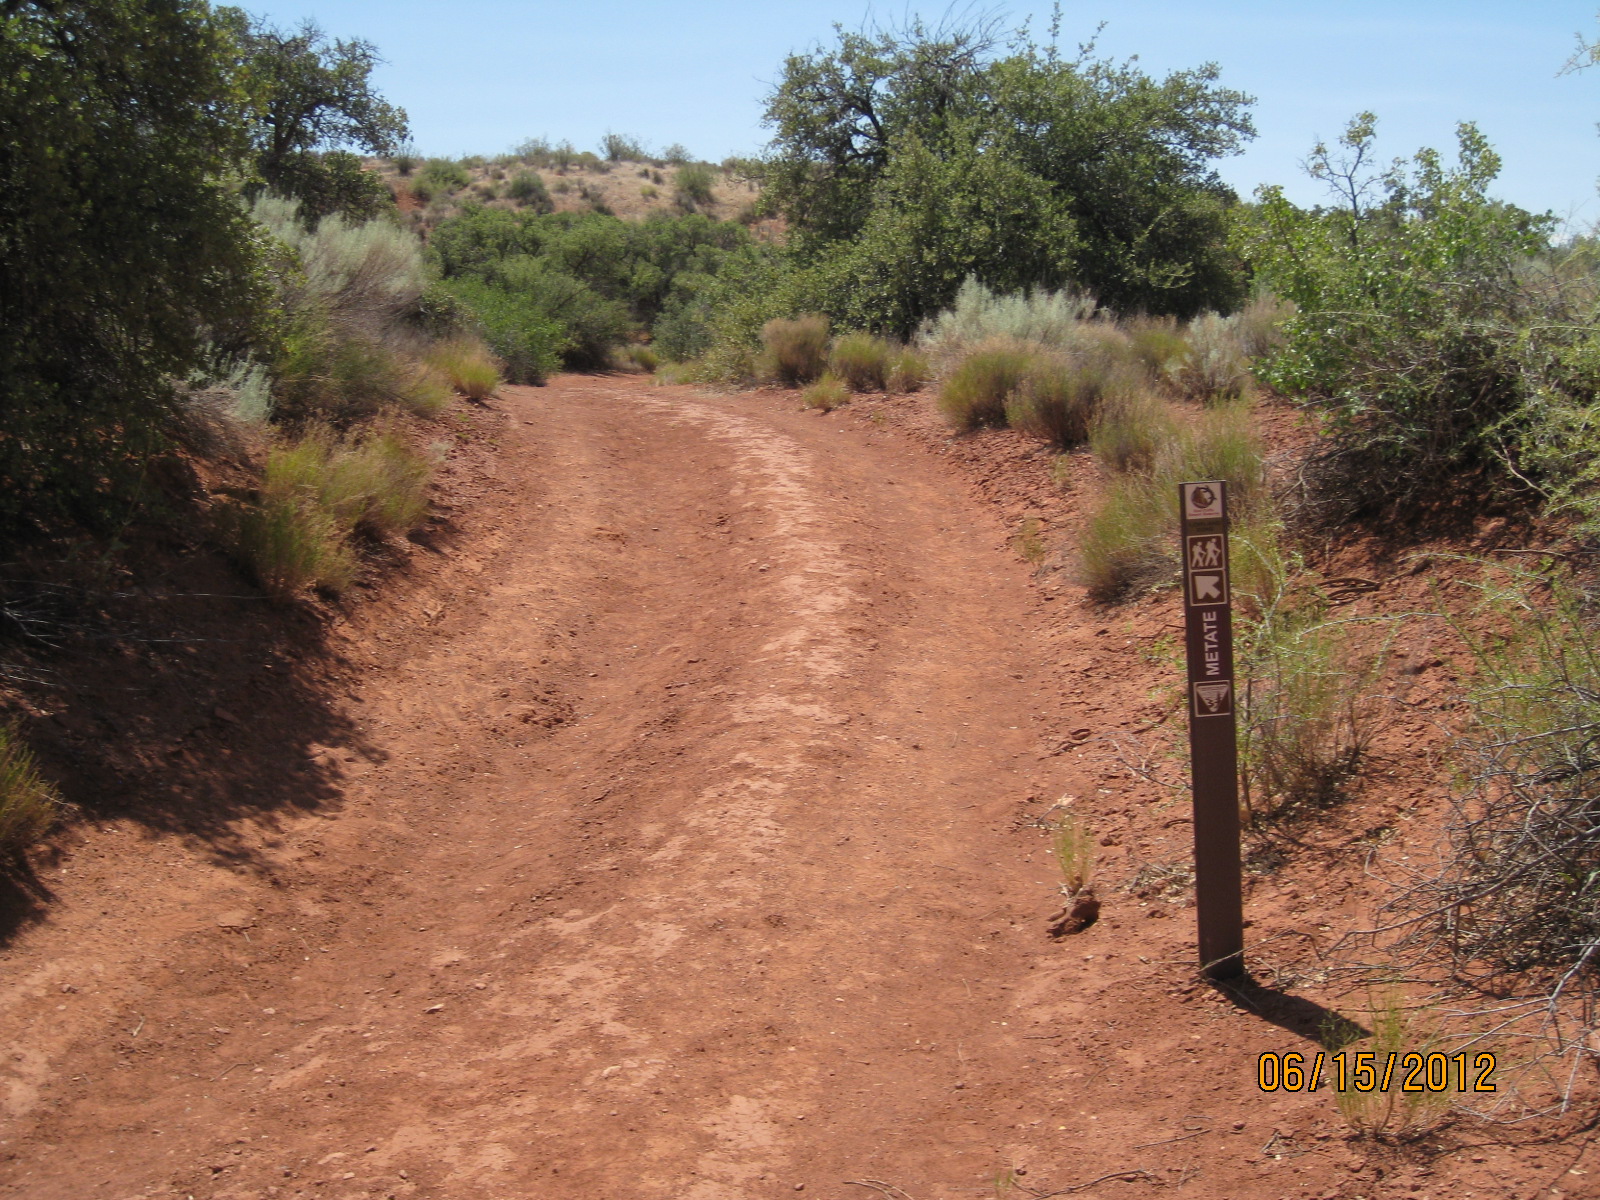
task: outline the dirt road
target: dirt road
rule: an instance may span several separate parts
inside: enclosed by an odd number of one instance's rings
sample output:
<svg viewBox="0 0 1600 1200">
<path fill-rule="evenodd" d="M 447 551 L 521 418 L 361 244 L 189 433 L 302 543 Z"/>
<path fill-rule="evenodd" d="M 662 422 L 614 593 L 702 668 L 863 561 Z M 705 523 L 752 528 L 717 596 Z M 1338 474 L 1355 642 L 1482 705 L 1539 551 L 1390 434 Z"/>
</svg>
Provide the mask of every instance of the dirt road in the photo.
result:
<svg viewBox="0 0 1600 1200">
<path fill-rule="evenodd" d="M 0 1191 L 23 1197 L 517 1197 L 714 1200 L 769 1196 L 956 1198 L 1078 1187 L 1087 1195 L 1346 1196 L 1356 1168 L 1324 1098 L 1264 1096 L 1255 1088 L 1254 1053 L 1308 1043 L 1191 983 L 1192 910 L 1111 888 L 1101 923 L 1060 943 L 1045 935 L 1059 880 L 1035 818 L 1064 793 L 1091 807 L 1109 865 L 1134 847 L 1180 859 L 1189 835 L 1181 807 L 1151 815 L 1152 795 L 1057 750 L 1062 728 L 1137 712 L 1148 686 L 1123 638 L 1041 600 L 998 518 L 975 502 L 955 470 L 917 444 L 861 419 L 803 413 L 770 398 L 713 397 L 624 378 L 564 378 L 548 388 L 506 390 L 496 507 L 368 640 L 378 661 L 351 685 L 352 742 L 308 751 L 338 775 L 340 796 L 317 815 L 240 827 L 248 868 L 113 823 L 87 833 L 49 919 L 16 937 L 0 987 L 5 1049 Z"/>
</svg>

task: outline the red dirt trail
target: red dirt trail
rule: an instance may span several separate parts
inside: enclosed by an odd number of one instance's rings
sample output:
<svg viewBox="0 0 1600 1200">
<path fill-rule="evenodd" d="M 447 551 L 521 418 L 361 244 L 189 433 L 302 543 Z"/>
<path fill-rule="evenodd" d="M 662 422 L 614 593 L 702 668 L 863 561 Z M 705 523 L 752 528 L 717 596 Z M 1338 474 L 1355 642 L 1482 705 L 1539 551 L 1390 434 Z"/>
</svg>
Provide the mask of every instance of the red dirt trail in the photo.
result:
<svg viewBox="0 0 1600 1200">
<path fill-rule="evenodd" d="M 1287 998 L 1272 1020 L 1193 982 L 1193 913 L 1180 898 L 1121 891 L 1135 859 L 1181 861 L 1190 838 L 1185 811 L 1093 758 L 1058 752 L 1068 729 L 1144 723 L 1152 672 L 1116 619 L 1044 593 L 954 461 L 891 423 L 795 412 L 792 397 L 718 397 L 622 377 L 570 377 L 500 396 L 497 477 L 462 540 L 357 635 L 374 657 L 347 701 L 358 741 L 315 751 L 340 773 L 339 799 L 313 814 L 238 823 L 249 866 L 113 821 L 84 831 L 46 919 L 16 935 L 0 975 L 0 1194 L 31 1197 L 725 1199 L 803 1194 L 823 1200 L 1079 1194 L 1095 1197 L 1480 1196 L 1581 1193 L 1562 1156 L 1537 1178 L 1505 1157 L 1375 1159 L 1347 1142 L 1330 1098 L 1260 1093 L 1254 1059 L 1262 1050 L 1316 1049 L 1293 1028 L 1316 1006 Z M 1101 922 L 1059 942 L 1045 934 L 1060 882 L 1036 819 L 1066 794 L 1105 832 Z M 1143 638 L 1172 620 L 1149 610 L 1135 621 Z"/>
</svg>

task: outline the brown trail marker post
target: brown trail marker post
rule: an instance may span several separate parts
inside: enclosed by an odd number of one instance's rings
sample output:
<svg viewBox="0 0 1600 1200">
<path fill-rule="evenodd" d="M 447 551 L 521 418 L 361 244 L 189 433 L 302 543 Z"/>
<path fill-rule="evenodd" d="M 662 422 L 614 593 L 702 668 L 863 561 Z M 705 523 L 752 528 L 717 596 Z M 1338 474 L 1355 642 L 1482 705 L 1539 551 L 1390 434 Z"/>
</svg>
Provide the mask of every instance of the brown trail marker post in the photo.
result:
<svg viewBox="0 0 1600 1200">
<path fill-rule="evenodd" d="M 1179 483 L 1185 618 L 1199 956 L 1204 973 L 1211 979 L 1232 979 L 1244 973 L 1242 898 L 1236 719 L 1228 558 L 1228 520 L 1224 481 Z"/>
</svg>

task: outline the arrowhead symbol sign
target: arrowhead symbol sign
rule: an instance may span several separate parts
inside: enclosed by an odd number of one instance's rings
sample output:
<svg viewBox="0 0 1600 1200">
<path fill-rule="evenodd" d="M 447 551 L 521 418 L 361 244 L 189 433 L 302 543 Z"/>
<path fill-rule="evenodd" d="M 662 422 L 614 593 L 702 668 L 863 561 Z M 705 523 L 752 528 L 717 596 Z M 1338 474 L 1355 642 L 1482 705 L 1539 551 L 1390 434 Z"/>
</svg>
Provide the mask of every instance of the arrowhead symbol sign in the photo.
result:
<svg viewBox="0 0 1600 1200">
<path fill-rule="evenodd" d="M 1196 602 L 1216 601 L 1220 603 L 1223 599 L 1222 584 L 1223 576 L 1219 574 L 1203 574 L 1195 573 L 1192 578 Z"/>
</svg>

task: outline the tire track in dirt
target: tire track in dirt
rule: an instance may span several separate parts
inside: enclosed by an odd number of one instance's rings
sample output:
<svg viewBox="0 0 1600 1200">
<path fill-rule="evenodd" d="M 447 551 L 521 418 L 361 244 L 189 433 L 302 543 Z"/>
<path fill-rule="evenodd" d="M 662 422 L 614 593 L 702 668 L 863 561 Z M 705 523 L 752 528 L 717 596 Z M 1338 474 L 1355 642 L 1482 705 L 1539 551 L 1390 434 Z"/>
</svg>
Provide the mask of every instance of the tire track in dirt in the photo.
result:
<svg viewBox="0 0 1600 1200">
<path fill-rule="evenodd" d="M 807 1184 L 815 1195 L 858 1175 L 981 1182 L 993 1159 L 977 1084 L 1011 1058 L 989 964 L 1017 950 L 1023 917 L 1048 904 L 1047 874 L 1011 879 L 1003 823 L 1027 788 L 1016 763 L 1034 748 L 1010 626 L 1025 607 L 1025 580 L 988 531 L 963 527 L 954 481 L 920 477 L 914 452 L 866 454 L 815 418 L 739 414 L 738 402 L 603 380 L 568 380 L 548 390 L 512 390 L 504 470 L 521 506 L 463 548 L 437 622 L 397 653 L 394 668 L 365 679 L 358 716 L 380 754 L 348 763 L 344 805 L 335 820 L 308 819 L 269 850 L 283 886 L 254 888 L 243 938 L 206 926 L 221 891 L 194 896 L 188 926 L 152 950 L 137 1000 L 155 1040 L 75 1045 L 52 1064 L 56 1077 L 93 1080 L 12 1112 L 30 1152 L 14 1186 L 34 1196 L 83 1194 L 85 1145 L 110 1164 L 104 1186 L 231 1197 L 270 1194 L 742 1197 Z"/>
</svg>

